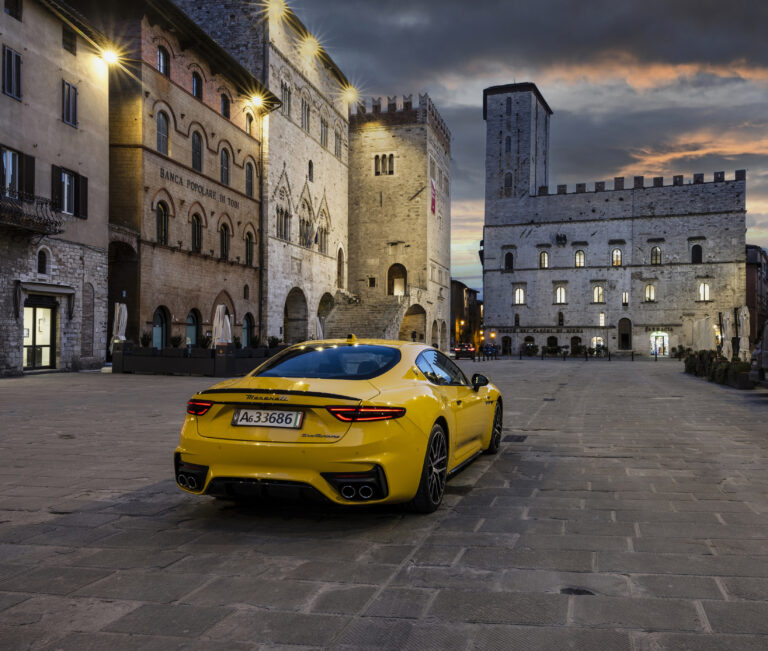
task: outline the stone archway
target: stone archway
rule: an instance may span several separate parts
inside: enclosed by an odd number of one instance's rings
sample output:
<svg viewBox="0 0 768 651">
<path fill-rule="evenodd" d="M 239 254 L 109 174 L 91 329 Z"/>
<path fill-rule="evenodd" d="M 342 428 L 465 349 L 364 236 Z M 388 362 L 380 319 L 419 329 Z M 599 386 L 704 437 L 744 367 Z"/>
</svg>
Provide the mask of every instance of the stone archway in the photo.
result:
<svg viewBox="0 0 768 651">
<path fill-rule="evenodd" d="M 132 245 L 122 241 L 115 240 L 110 242 L 108 250 L 108 299 L 109 303 L 107 311 L 108 319 L 108 335 L 106 344 L 107 350 L 114 326 L 114 305 L 118 302 L 126 304 L 128 316 L 125 335 L 127 340 L 138 343 L 141 332 L 139 311 L 138 256 L 136 250 Z"/>
<path fill-rule="evenodd" d="M 618 346 L 619 350 L 632 350 L 632 325 L 630 319 L 626 318 L 623 318 L 618 321 Z"/>
<path fill-rule="evenodd" d="M 415 304 L 408 308 L 401 324 L 398 339 L 406 341 L 411 341 L 424 342 L 426 337 L 426 312 L 422 306 Z"/>
<path fill-rule="evenodd" d="M 326 293 L 322 296 L 318 305 L 317 314 L 317 320 L 315 326 L 315 334 L 316 338 L 320 339 L 325 337 L 325 323 L 327 318 L 334 306 L 334 300 L 331 294 Z"/>
<path fill-rule="evenodd" d="M 283 339 L 285 343 L 294 343 L 305 341 L 308 336 L 308 312 L 307 301 L 304 292 L 295 286 L 288 294 L 285 302 L 284 311 L 284 334 Z"/>
<path fill-rule="evenodd" d="M 440 350 L 447 351 L 449 346 L 448 339 L 448 330 L 447 325 L 445 321 L 441 321 L 440 328 Z"/>
<path fill-rule="evenodd" d="M 436 320 L 434 320 L 431 329 L 431 336 L 430 343 L 434 348 L 439 348 L 439 330 L 438 325 Z"/>
</svg>

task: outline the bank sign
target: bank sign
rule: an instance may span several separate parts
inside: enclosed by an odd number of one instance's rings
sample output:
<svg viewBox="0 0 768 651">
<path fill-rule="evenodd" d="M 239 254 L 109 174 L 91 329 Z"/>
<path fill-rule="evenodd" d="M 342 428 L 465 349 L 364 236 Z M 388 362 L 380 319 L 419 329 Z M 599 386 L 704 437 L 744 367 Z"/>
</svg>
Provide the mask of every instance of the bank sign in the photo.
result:
<svg viewBox="0 0 768 651">
<path fill-rule="evenodd" d="M 186 179 L 180 175 L 160 167 L 160 175 L 163 180 L 171 182 L 188 189 L 202 196 L 216 200 L 232 208 L 239 209 L 239 201 L 219 192 L 214 187 L 213 189 L 202 185 L 190 179 Z"/>
</svg>

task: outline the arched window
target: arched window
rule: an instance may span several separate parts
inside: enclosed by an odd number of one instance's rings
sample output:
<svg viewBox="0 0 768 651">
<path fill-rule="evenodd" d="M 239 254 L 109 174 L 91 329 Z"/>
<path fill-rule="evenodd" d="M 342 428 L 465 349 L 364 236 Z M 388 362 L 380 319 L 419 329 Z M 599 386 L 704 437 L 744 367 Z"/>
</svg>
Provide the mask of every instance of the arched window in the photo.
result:
<svg viewBox="0 0 768 651">
<path fill-rule="evenodd" d="M 575 267 L 579 268 L 585 266 L 585 254 L 583 250 L 576 250 L 574 260 Z"/>
<path fill-rule="evenodd" d="M 505 153 L 511 153 L 511 138 L 512 137 L 508 136 L 505 139 Z"/>
<path fill-rule="evenodd" d="M 516 288 L 514 294 L 514 303 L 517 305 L 521 305 L 525 304 L 525 290 L 522 288 Z"/>
<path fill-rule="evenodd" d="M 37 274 L 47 274 L 47 255 L 45 251 L 41 249 L 38 253 L 37 260 Z"/>
<path fill-rule="evenodd" d="M 555 291 L 555 304 L 566 304 L 566 289 L 562 286 L 558 286 Z"/>
<path fill-rule="evenodd" d="M 380 156 L 376 155 L 374 159 L 374 162 L 375 176 L 379 176 L 381 173 L 381 165 Z"/>
<path fill-rule="evenodd" d="M 541 269 L 545 269 L 549 267 L 549 255 L 547 251 L 541 251 L 539 258 L 539 266 Z"/>
<path fill-rule="evenodd" d="M 192 76 L 192 93 L 195 98 L 202 101 L 203 97 L 203 85 L 202 78 L 199 73 L 193 71 Z"/>
<path fill-rule="evenodd" d="M 504 177 L 504 190 L 505 196 L 510 197 L 512 193 L 512 189 L 513 177 L 512 173 L 507 172 Z"/>
<path fill-rule="evenodd" d="M 161 349 L 167 346 L 168 326 L 168 319 L 165 308 L 160 307 L 155 310 L 153 317 L 153 348 Z"/>
<path fill-rule="evenodd" d="M 388 159 L 387 155 L 382 155 L 381 158 L 381 171 L 382 175 L 387 175 L 388 173 Z"/>
<path fill-rule="evenodd" d="M 254 327 L 254 321 L 252 316 L 248 313 L 243 317 L 242 330 L 242 336 L 241 341 L 243 347 L 251 347 L 254 343 L 253 339 Z"/>
<path fill-rule="evenodd" d="M 162 46 L 159 46 L 157 52 L 157 69 L 159 72 L 167 77 L 170 76 L 170 56 L 167 49 Z"/>
<path fill-rule="evenodd" d="M 188 314 L 186 320 L 186 327 L 185 332 L 186 344 L 190 346 L 197 346 L 200 327 L 200 318 L 196 310 L 191 310 Z"/>
<path fill-rule="evenodd" d="M 611 258 L 611 264 L 615 267 L 622 266 L 622 250 L 617 248 L 612 251 Z"/>
<path fill-rule="evenodd" d="M 168 208 L 166 204 L 162 202 L 158 202 L 156 209 L 156 228 L 157 242 L 164 245 L 168 245 L 169 215 Z"/>
<path fill-rule="evenodd" d="M 394 158 L 393 154 L 390 154 L 389 157 L 388 174 L 393 176 L 394 172 Z"/>
<path fill-rule="evenodd" d="M 593 303 L 604 303 L 604 288 L 600 285 L 596 285 L 593 289 Z"/>
<path fill-rule="evenodd" d="M 229 185 L 230 179 L 229 163 L 230 161 L 228 150 L 222 149 L 220 157 L 220 179 L 221 183 L 225 185 Z"/>
<path fill-rule="evenodd" d="M 651 284 L 645 285 L 645 302 L 655 302 L 655 286 Z"/>
<path fill-rule="evenodd" d="M 511 115 L 512 109 L 512 101 L 511 97 L 507 97 L 506 100 L 506 113 L 507 115 Z"/>
<path fill-rule="evenodd" d="M 254 197 L 254 184 L 253 165 L 250 163 L 246 163 L 245 170 L 245 194 L 249 197 Z"/>
<path fill-rule="evenodd" d="M 698 300 L 703 301 L 710 301 L 710 287 L 708 283 L 700 283 L 698 291 Z"/>
<path fill-rule="evenodd" d="M 191 248 L 193 252 L 200 253 L 202 248 L 202 220 L 199 214 L 194 214 L 191 221 Z"/>
<path fill-rule="evenodd" d="M 245 300 L 249 300 L 250 296 L 250 294 L 249 285 L 245 284 L 243 288 L 243 299 Z"/>
<path fill-rule="evenodd" d="M 623 292 L 622 293 L 622 305 L 624 306 L 628 306 L 629 304 L 629 292 L 625 291 Z"/>
<path fill-rule="evenodd" d="M 308 180 L 313 183 L 314 177 L 314 169 L 313 162 L 311 159 L 308 163 Z"/>
<path fill-rule="evenodd" d="M 192 134 L 192 166 L 195 171 L 202 172 L 202 138 L 199 132 L 195 131 Z"/>
<path fill-rule="evenodd" d="M 513 269 L 514 257 L 512 252 L 507 252 L 505 255 L 505 263 L 504 267 L 506 271 L 512 271 Z"/>
<path fill-rule="evenodd" d="M 651 250 L 651 265 L 661 265 L 662 261 L 661 248 L 655 245 Z"/>
<path fill-rule="evenodd" d="M 229 255 L 230 233 L 228 224 L 222 223 L 220 230 L 220 258 L 224 260 L 229 260 Z"/>
<path fill-rule="evenodd" d="M 703 250 L 701 245 L 696 244 L 692 246 L 691 253 L 691 264 L 701 264 L 703 257 Z"/>
<path fill-rule="evenodd" d="M 253 265 L 253 258 L 254 240 L 252 232 L 247 232 L 245 236 L 245 263 L 248 267 Z"/>
<path fill-rule="evenodd" d="M 252 136 L 253 134 L 253 127 L 254 119 L 252 114 L 248 113 L 246 115 L 246 132 L 247 134 Z"/>
<path fill-rule="evenodd" d="M 222 116 L 228 119 L 230 118 L 230 100 L 227 94 L 221 93 L 221 112 Z"/>
<path fill-rule="evenodd" d="M 169 120 L 167 115 L 164 111 L 159 111 L 156 118 L 157 136 L 157 151 L 162 154 L 167 156 L 169 152 Z"/>
</svg>

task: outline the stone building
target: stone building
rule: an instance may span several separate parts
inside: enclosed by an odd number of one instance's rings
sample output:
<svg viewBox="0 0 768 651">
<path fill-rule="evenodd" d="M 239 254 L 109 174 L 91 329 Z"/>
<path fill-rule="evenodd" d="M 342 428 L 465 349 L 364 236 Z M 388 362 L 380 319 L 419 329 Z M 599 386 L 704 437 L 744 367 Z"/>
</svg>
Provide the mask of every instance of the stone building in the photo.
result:
<svg viewBox="0 0 768 651">
<path fill-rule="evenodd" d="M 411 96 L 389 97 L 385 108 L 379 99 L 374 99 L 370 107 L 361 103 L 354 107 L 350 118 L 349 227 L 349 289 L 365 302 L 395 300 L 404 307 L 398 335 L 402 339 L 417 339 L 444 349 L 448 348 L 450 311 L 450 132 L 428 95 L 422 94 L 415 106 Z"/>
<path fill-rule="evenodd" d="M 204 3 L 185 0 L 176 3 L 281 99 L 281 107 L 266 119 L 264 125 L 264 186 L 263 199 L 265 243 L 264 320 L 267 334 L 290 343 L 322 335 L 322 324 L 337 300 L 336 293 L 346 291 L 348 252 L 348 109 L 344 91 L 349 85 L 348 80 L 292 11 L 282 6 L 279 11 L 268 11 L 261 5 L 244 0 Z"/>
<path fill-rule="evenodd" d="M 750 341 L 754 344 L 760 340 L 768 319 L 768 255 L 764 249 L 756 245 L 746 244 L 746 301 L 750 314 Z"/>
<path fill-rule="evenodd" d="M 478 299 L 478 291 L 457 280 L 451 279 L 451 322 L 452 326 L 451 341 L 451 346 L 461 343 L 472 343 L 476 349 L 481 345 L 484 333 L 482 329 L 483 319 L 483 304 Z"/>
<path fill-rule="evenodd" d="M 112 30 L 121 55 L 110 74 L 110 108 L 109 305 L 123 301 L 128 307 L 127 339 L 137 341 L 144 335 L 157 349 L 181 342 L 194 346 L 211 333 L 216 306 L 225 304 L 234 335 L 247 345 L 259 340 L 262 309 L 260 298 L 261 241 L 262 127 L 265 112 L 278 102 L 261 84 L 169 0 L 149 0 L 140 2 L 77 3 Z"/>
<path fill-rule="evenodd" d="M 97 49 L 104 38 L 66 5 L 55 0 L 6 0 L 0 18 L 0 38 L 3 54 L 2 91 L 0 105 L 0 375 L 19 375 L 25 370 L 94 367 L 103 365 L 107 332 L 108 160 L 108 70 Z"/>
<path fill-rule="evenodd" d="M 484 238 L 484 318 L 486 330 L 495 331 L 503 346 L 515 352 L 527 343 L 543 346 L 588 346 L 665 355 L 677 345 L 699 347 L 703 327 L 718 331 L 722 316 L 745 303 L 745 208 L 746 174 L 742 169 L 727 181 L 722 171 L 706 182 L 702 173 L 690 179 L 674 175 L 671 186 L 658 176 L 649 184 L 639 175 L 627 186 L 623 177 L 615 178 L 611 189 L 602 180 L 589 188 L 582 182 L 570 193 L 565 185 L 557 185 L 556 195 L 549 192 L 549 122 L 552 112 L 534 83 L 522 83 L 488 88 L 484 90 L 483 113 L 486 124 L 486 182 Z"/>
</svg>

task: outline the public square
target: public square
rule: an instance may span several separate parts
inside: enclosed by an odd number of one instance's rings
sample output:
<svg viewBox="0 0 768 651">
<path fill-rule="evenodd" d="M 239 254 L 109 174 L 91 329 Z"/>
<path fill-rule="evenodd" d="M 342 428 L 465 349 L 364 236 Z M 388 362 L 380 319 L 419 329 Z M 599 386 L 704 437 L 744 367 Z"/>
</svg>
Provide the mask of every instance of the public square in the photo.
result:
<svg viewBox="0 0 768 651">
<path fill-rule="evenodd" d="M 280 503 L 239 505 L 181 493 L 173 482 L 171 456 L 189 395 L 214 382 L 211 378 L 86 373 L 35 375 L 0 380 L 0 648 L 93 650 L 310 648 L 475 649 L 747 650 L 768 648 L 768 390 L 738 391 L 683 374 L 681 361 L 515 360 L 459 363 L 468 373 L 483 372 L 499 385 L 505 397 L 505 436 L 499 456 L 481 458 L 449 482 L 444 504 L 434 515 L 415 515 L 398 508 L 345 509 Z"/>
</svg>

